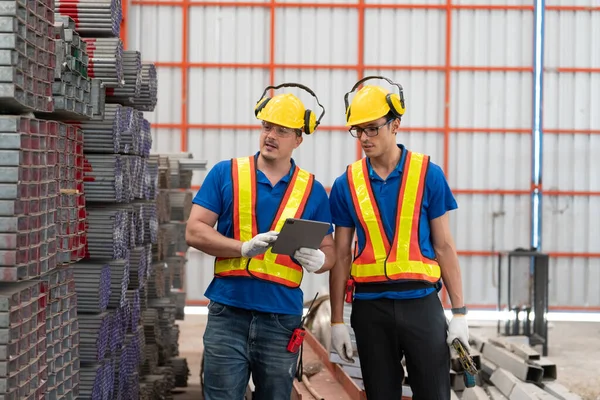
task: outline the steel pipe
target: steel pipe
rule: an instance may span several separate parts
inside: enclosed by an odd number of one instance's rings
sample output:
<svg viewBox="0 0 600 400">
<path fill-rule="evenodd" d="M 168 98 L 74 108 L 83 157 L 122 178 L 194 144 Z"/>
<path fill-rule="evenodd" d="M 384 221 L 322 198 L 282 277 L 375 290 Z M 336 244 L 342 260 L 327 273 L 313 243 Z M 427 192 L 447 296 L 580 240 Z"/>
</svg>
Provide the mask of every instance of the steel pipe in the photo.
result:
<svg viewBox="0 0 600 400">
<path fill-rule="evenodd" d="M 82 36 L 91 37 L 120 37 L 120 26 L 122 19 L 122 7 L 121 0 L 79 0 L 75 1 L 71 0 L 63 1 L 58 0 L 55 4 L 55 8 L 56 12 L 74 19 L 77 32 Z"/>
<path fill-rule="evenodd" d="M 135 98 L 140 96 L 142 77 L 141 73 L 142 69 L 141 53 L 139 51 L 129 50 L 124 50 L 122 58 L 124 78 L 125 84 L 121 87 L 112 88 L 107 91 L 107 101 L 113 103 L 117 103 L 129 106 L 135 106 Z"/>
<path fill-rule="evenodd" d="M 125 84 L 123 68 L 123 41 L 119 38 L 83 38 L 82 40 L 86 42 L 89 56 L 88 75 L 93 78 L 101 79 L 106 88 L 110 88 L 121 87 Z"/>
</svg>

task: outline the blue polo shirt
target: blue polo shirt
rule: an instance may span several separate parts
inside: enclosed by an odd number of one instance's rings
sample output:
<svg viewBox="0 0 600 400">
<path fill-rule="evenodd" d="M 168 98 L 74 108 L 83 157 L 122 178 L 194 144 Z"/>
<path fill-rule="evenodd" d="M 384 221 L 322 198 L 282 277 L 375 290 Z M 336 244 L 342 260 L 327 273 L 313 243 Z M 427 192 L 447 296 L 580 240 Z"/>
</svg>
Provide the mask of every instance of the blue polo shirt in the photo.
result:
<svg viewBox="0 0 600 400">
<path fill-rule="evenodd" d="M 435 254 L 431 240 L 429 221 L 443 215 L 448 211 L 456 209 L 458 206 L 441 168 L 430 161 L 426 176 L 426 185 L 422 205 L 419 230 L 419 239 L 422 251 L 426 257 L 435 258 Z M 367 159 L 369 177 L 375 197 L 379 206 L 384 228 L 388 237 L 391 241 L 394 237 L 398 197 L 406 154 L 406 148 L 400 144 L 398 146 L 402 151 L 401 159 L 395 170 L 384 180 L 374 171 L 369 160 Z M 330 204 L 333 224 L 341 227 L 356 228 L 359 250 L 363 249 L 365 242 L 365 235 L 354 209 L 346 173 L 335 179 L 330 195 Z M 379 298 L 402 299 L 423 297 L 441 288 L 441 283 L 435 288 L 430 288 L 401 291 L 390 291 L 378 293 L 355 293 L 355 299 L 374 299 Z"/>
<path fill-rule="evenodd" d="M 292 289 L 273 283 L 252 278 L 238 277 L 216 278 L 215 276 L 204 294 L 208 299 L 231 306 L 264 312 L 301 315 L 303 311 L 303 293 L 300 288 Z M 232 218 L 233 212 L 231 160 L 226 160 L 218 163 L 212 168 L 205 178 L 199 191 L 194 198 L 193 203 L 208 209 L 219 215 L 217 226 L 217 230 L 225 236 L 233 238 L 233 227 Z M 257 194 L 258 214 L 256 215 L 258 231 L 262 233 L 269 231 L 272 223 L 294 171 L 295 163 L 292 158 L 290 173 L 282 178 L 276 185 L 272 185 L 263 172 L 257 170 Z M 331 223 L 331 217 L 327 194 L 322 184 L 315 179 L 312 191 L 308 199 L 302 218 Z M 333 228 L 330 224 L 329 234 L 333 232 Z"/>
</svg>

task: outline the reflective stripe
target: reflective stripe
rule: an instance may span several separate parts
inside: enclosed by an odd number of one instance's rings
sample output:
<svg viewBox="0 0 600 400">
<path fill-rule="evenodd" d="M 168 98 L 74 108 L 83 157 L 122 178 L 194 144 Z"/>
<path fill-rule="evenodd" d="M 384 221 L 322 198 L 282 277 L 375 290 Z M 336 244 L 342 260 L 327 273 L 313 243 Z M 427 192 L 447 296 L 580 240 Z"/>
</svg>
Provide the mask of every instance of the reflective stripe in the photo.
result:
<svg viewBox="0 0 600 400">
<path fill-rule="evenodd" d="M 355 162 L 350 166 L 347 174 L 355 210 L 366 238 L 365 247 L 353 262 L 351 272 L 356 282 L 377 282 L 393 280 L 415 280 L 435 283 L 440 279 L 441 273 L 440 268 L 436 261 L 423 256 L 419 240 L 419 225 L 429 157 L 418 153 L 408 152 L 405 159 L 404 171 L 398 197 L 398 205 L 394 236 L 391 245 L 385 232 L 377 203 L 372 191 L 366 159 Z"/>
<path fill-rule="evenodd" d="M 267 252 L 250 259 L 243 257 L 226 259 L 218 258 L 215 263 L 215 275 L 222 276 L 246 276 L 278 283 L 292 288 L 299 287 L 303 277 L 303 269 L 288 256 L 275 254 L 268 250 Z M 250 157 L 251 161 L 247 158 L 234 159 L 232 166 L 232 173 L 234 197 L 234 238 L 244 241 L 249 240 L 257 234 L 256 213 L 256 170 L 254 164 L 254 157 Z M 301 218 L 304 211 L 314 183 L 314 176 L 306 171 L 296 167 L 271 226 L 270 230 L 280 231 L 287 218 Z"/>
</svg>

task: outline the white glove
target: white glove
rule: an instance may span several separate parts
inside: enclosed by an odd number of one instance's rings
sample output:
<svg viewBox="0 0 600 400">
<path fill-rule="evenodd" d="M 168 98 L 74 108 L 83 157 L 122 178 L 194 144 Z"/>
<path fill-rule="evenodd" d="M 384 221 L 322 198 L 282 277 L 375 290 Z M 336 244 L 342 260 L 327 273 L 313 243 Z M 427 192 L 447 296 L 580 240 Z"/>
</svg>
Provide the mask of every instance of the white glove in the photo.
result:
<svg viewBox="0 0 600 400">
<path fill-rule="evenodd" d="M 249 241 L 243 243 L 241 249 L 241 255 L 244 257 L 253 257 L 265 253 L 268 249 L 277 239 L 279 233 L 275 231 L 271 231 L 259 234 L 254 237 Z"/>
<path fill-rule="evenodd" d="M 353 354 L 353 350 L 349 332 L 345 324 L 339 323 L 341 324 L 335 324 L 331 326 L 332 347 L 341 358 L 345 361 L 349 363 L 354 363 Z"/>
<path fill-rule="evenodd" d="M 325 254 L 321 250 L 317 249 L 304 248 L 300 248 L 294 253 L 294 257 L 309 273 L 313 273 L 319 270 L 323 265 L 325 261 Z"/>
<path fill-rule="evenodd" d="M 465 316 L 453 316 L 449 324 L 448 334 L 447 339 L 447 343 L 452 349 L 452 344 L 453 340 L 457 338 L 460 340 L 467 351 L 470 352 L 471 350 L 469 343 L 469 333 L 467 319 Z"/>
</svg>

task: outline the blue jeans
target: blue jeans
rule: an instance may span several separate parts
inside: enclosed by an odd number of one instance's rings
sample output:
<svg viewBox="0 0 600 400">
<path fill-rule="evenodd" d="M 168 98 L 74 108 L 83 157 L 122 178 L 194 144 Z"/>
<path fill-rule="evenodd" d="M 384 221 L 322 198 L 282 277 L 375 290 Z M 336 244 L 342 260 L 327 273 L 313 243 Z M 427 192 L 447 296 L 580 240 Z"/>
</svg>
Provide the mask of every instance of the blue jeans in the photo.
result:
<svg viewBox="0 0 600 400">
<path fill-rule="evenodd" d="M 208 320 L 204 336 L 204 400 L 243 400 L 251 372 L 255 387 L 254 399 L 265 400 L 289 400 L 296 371 L 299 352 L 294 353 L 288 352 L 286 348 L 294 329 L 300 325 L 301 315 L 272 314 L 242 309 L 211 301 L 208 307 Z"/>
</svg>

